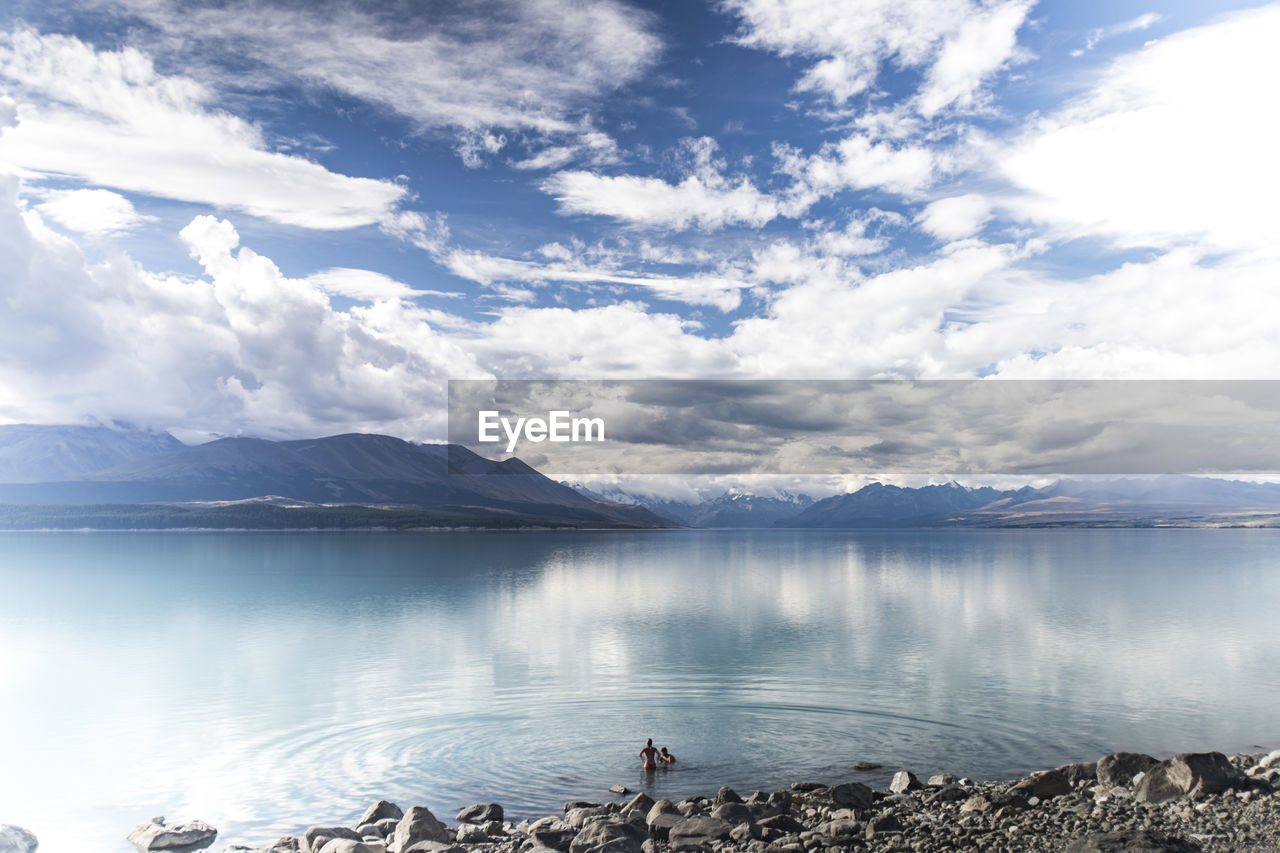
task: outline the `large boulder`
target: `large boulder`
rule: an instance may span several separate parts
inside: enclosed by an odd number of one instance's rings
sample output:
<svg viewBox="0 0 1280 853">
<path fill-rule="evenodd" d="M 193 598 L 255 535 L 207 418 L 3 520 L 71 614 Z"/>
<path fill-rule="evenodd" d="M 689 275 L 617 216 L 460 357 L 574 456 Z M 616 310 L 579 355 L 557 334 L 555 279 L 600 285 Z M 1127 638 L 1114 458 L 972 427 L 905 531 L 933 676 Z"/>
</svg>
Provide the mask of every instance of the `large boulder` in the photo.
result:
<svg viewBox="0 0 1280 853">
<path fill-rule="evenodd" d="M 744 799 L 731 788 L 726 786 L 720 788 L 717 792 L 713 800 L 713 804 L 717 806 L 727 803 L 742 803 Z"/>
<path fill-rule="evenodd" d="M 587 826 L 580 831 L 570 844 L 569 853 L 641 853 L 641 847 L 646 838 L 645 833 L 638 828 L 628 824 L 605 821 L 597 821 Z"/>
<path fill-rule="evenodd" d="M 168 825 L 163 817 L 156 817 L 151 822 L 137 825 L 126 838 L 141 852 L 179 848 L 193 850 L 205 847 L 212 843 L 217 834 L 217 830 L 205 822 L 197 820 Z"/>
<path fill-rule="evenodd" d="M 1097 762 L 1077 762 L 1063 765 L 1057 768 L 1073 785 L 1083 782 L 1095 781 L 1097 777 Z"/>
<path fill-rule="evenodd" d="M 627 803 L 623 808 L 623 812 L 630 811 L 639 811 L 646 815 L 653 808 L 655 801 L 645 793 L 641 792 L 636 794 L 634 798 Z"/>
<path fill-rule="evenodd" d="M 1156 764 L 1145 773 L 1135 793 L 1135 799 L 1140 802 L 1158 804 L 1185 796 L 1197 798 L 1205 794 L 1220 793 L 1243 783 L 1243 774 L 1220 752 L 1205 753 L 1183 753 Z"/>
<path fill-rule="evenodd" d="M 502 805 L 495 803 L 475 804 L 462 809 L 458 813 L 456 819 L 462 823 L 482 824 L 493 820 L 502 821 L 504 817 L 504 811 Z"/>
<path fill-rule="evenodd" d="M 1098 760 L 1096 768 L 1097 781 L 1108 789 L 1118 786 L 1131 786 L 1134 776 L 1141 772 L 1145 773 L 1158 763 L 1157 759 L 1147 754 L 1125 752 L 1118 752 L 1104 756 Z"/>
<path fill-rule="evenodd" d="M 1042 800 L 1068 793 L 1073 789 L 1072 783 L 1066 772 L 1061 768 L 1036 772 L 1021 780 L 1013 786 L 1012 790 L 1018 792 L 1027 797 L 1035 796 Z"/>
<path fill-rule="evenodd" d="M 356 822 L 356 826 L 368 823 L 376 823 L 382 820 L 389 819 L 400 820 L 403 816 L 403 812 L 397 805 L 386 800 L 381 800 L 368 808 Z"/>
<path fill-rule="evenodd" d="M 449 844 L 454 840 L 441 822 L 436 819 L 429 809 L 423 806 L 413 806 L 398 823 L 387 846 L 389 853 L 408 853 L 408 848 L 421 841 L 431 841 Z"/>
<path fill-rule="evenodd" d="M 567 851 L 572 841 L 576 836 L 578 831 L 563 820 L 553 817 L 544 817 L 531 824 L 528 833 L 536 845 L 560 851 Z"/>
<path fill-rule="evenodd" d="M 707 815 L 686 818 L 678 823 L 670 830 L 669 837 L 670 843 L 673 848 L 681 847 L 708 846 L 715 841 L 729 838 L 733 825 L 724 820 Z"/>
<path fill-rule="evenodd" d="M 36 836 L 28 830 L 14 825 L 0 825 L 0 853 L 34 853 L 38 847 L 38 841 Z"/>
<path fill-rule="evenodd" d="M 874 791 L 866 785 L 858 782 L 846 782 L 835 785 L 831 790 L 831 796 L 836 806 L 843 808 L 851 808 L 866 811 L 872 809 L 874 804 Z"/>
<path fill-rule="evenodd" d="M 732 826 L 736 826 L 740 824 L 754 822 L 754 816 L 750 807 L 740 802 L 726 802 L 717 806 L 711 811 L 710 816 L 726 822 Z"/>
<path fill-rule="evenodd" d="M 358 832 L 346 827 L 337 827 L 313 826 L 305 831 L 300 847 L 302 853 L 319 853 L 328 842 L 335 839 L 341 839 L 357 841 L 364 841 L 363 837 Z"/>
<path fill-rule="evenodd" d="M 896 773 L 893 778 L 889 787 L 889 791 L 893 793 L 903 793 L 909 790 L 914 790 L 920 788 L 921 786 L 917 778 L 910 771 L 904 770 Z"/>
</svg>

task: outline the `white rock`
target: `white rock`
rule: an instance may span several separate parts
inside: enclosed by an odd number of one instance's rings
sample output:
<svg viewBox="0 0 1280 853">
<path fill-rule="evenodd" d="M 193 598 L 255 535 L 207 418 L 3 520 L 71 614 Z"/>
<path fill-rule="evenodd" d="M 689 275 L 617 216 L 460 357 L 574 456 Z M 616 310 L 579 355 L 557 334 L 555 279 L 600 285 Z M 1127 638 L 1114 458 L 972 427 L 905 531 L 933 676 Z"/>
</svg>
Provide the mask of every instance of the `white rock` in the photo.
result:
<svg viewBox="0 0 1280 853">
<path fill-rule="evenodd" d="M 28 830 L 14 825 L 0 825 L 0 850 L 4 853 L 34 853 L 38 847 L 38 841 L 36 836 Z"/>
<path fill-rule="evenodd" d="M 165 824 L 162 817 L 149 823 L 138 824 L 126 838 L 143 853 L 151 851 L 191 846 L 211 843 L 217 834 L 217 830 L 205 822 L 197 820 L 171 825 Z"/>
<path fill-rule="evenodd" d="M 1258 764 L 1265 769 L 1266 768 L 1276 767 L 1280 766 L 1280 748 L 1271 752 L 1260 760 Z"/>
</svg>

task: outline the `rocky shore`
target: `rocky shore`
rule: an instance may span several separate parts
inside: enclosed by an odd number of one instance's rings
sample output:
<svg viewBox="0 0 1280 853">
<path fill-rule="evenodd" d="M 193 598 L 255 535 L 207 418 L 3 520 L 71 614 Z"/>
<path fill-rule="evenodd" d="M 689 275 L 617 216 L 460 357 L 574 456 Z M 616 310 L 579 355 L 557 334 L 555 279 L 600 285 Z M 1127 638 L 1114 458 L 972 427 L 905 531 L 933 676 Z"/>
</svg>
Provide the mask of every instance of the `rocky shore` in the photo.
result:
<svg viewBox="0 0 1280 853">
<path fill-rule="evenodd" d="M 464 807 L 448 826 L 424 806 L 401 807 L 382 800 L 346 826 L 313 826 L 300 837 L 284 837 L 262 848 L 226 847 L 224 853 L 660 853 L 701 850 L 717 853 L 820 853 L 827 850 L 908 851 L 1064 851 L 1080 853 L 1111 851 L 1280 851 L 1280 749 L 1267 754 L 1187 753 L 1162 760 L 1136 753 L 1114 753 L 1094 762 L 1070 764 L 1011 781 L 979 782 L 943 774 L 921 781 L 908 771 L 897 772 L 887 790 L 875 790 L 853 778 L 834 784 L 798 782 L 783 790 L 743 795 L 724 787 L 710 797 L 696 796 L 674 803 L 614 787 L 615 802 L 567 802 L 561 814 L 512 823 L 498 803 Z M 142 824 L 129 836 L 141 850 L 195 849 L 146 845 L 143 839 L 163 837 L 156 824 Z"/>
</svg>

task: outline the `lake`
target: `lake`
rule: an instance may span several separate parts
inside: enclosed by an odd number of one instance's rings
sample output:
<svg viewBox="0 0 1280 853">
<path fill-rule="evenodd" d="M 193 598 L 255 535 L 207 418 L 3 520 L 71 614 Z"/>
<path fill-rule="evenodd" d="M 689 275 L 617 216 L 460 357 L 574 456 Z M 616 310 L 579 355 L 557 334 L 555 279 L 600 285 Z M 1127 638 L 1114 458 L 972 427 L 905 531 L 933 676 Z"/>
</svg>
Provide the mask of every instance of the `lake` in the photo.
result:
<svg viewBox="0 0 1280 853">
<path fill-rule="evenodd" d="M 215 851 L 233 842 L 258 846 L 317 824 L 349 823 L 376 798 L 427 806 L 448 823 L 463 804 L 497 800 L 516 818 L 557 812 L 566 799 L 606 799 L 612 783 L 674 799 L 729 784 L 745 794 L 806 779 L 884 784 L 895 769 L 999 778 L 1121 749 L 1152 752 L 1280 746 L 1280 630 L 1280 530 L 698 531 L 376 534 L 272 533 L 2 534 L 0 543 L 0 820 L 34 830 L 44 850 L 130 851 L 124 834 L 153 815 L 204 819 L 220 829 Z M 636 754 L 648 736 L 680 758 L 675 768 L 645 777 Z M 881 772 L 855 773 L 858 759 L 883 763 Z"/>
</svg>

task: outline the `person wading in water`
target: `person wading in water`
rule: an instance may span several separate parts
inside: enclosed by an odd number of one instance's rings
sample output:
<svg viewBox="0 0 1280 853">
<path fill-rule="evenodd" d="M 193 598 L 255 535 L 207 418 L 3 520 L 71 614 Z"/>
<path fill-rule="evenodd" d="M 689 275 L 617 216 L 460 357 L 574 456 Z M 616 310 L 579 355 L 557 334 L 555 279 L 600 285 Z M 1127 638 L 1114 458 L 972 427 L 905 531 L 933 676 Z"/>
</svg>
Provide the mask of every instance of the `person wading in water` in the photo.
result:
<svg viewBox="0 0 1280 853">
<path fill-rule="evenodd" d="M 646 746 L 640 750 L 639 755 L 643 758 L 644 762 L 643 769 L 647 771 L 656 770 L 656 758 L 659 751 L 653 746 L 652 737 L 646 740 Z"/>
</svg>

